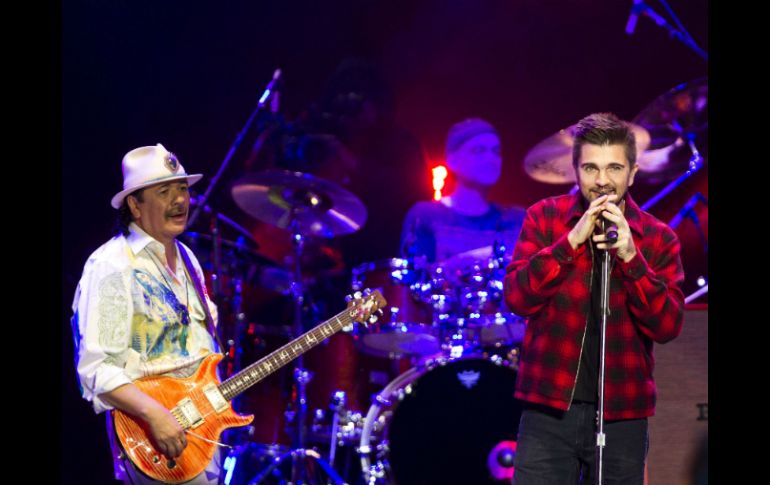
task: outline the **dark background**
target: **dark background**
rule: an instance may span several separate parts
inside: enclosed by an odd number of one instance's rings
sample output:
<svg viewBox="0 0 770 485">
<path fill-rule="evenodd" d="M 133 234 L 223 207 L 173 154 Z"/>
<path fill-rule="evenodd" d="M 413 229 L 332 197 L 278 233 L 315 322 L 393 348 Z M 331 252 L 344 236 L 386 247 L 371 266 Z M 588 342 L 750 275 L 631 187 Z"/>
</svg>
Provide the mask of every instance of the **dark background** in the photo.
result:
<svg viewBox="0 0 770 485">
<path fill-rule="evenodd" d="M 62 449 L 63 483 L 110 483 L 111 465 L 103 421 L 78 394 L 69 321 L 71 299 L 87 255 L 110 237 L 114 212 L 108 201 L 121 188 L 120 159 L 131 148 L 160 142 L 177 155 L 188 172 L 207 176 L 195 188 L 203 192 L 246 120 L 276 67 L 285 73 L 280 112 L 288 122 L 298 118 L 323 96 L 325 86 L 341 62 L 355 56 L 377 65 L 394 97 L 396 124 L 419 141 L 430 165 L 441 160 L 445 133 L 451 124 L 469 116 L 485 117 L 498 128 L 503 143 L 503 177 L 492 193 L 493 200 L 525 207 L 546 196 L 565 193 L 571 185 L 548 185 L 533 180 L 521 169 L 524 156 L 536 143 L 594 111 L 611 111 L 628 120 L 673 86 L 708 75 L 708 63 L 646 18 L 639 18 L 634 35 L 624 33 L 632 2 L 612 0 L 514 1 L 445 0 L 320 2 L 287 0 L 280 2 L 82 1 L 69 1 L 61 6 L 62 192 Z M 686 274 L 685 295 L 695 291 L 697 275 L 708 276 L 705 254 L 692 221 L 686 219 L 679 228 Z M 695 192 L 708 196 L 707 166 L 649 211 L 668 222 Z M 708 10 L 706 0 L 668 2 L 700 46 L 708 51 Z M 239 212 L 226 197 L 225 183 L 240 175 L 253 135 L 235 157 L 211 203 L 259 233 L 259 225 Z M 666 185 L 636 183 L 631 192 L 641 205 Z M 424 180 L 429 189 L 428 165 L 412 167 L 409 176 Z M 347 261 L 362 262 L 371 259 L 364 248 L 345 255 Z M 383 234 L 397 234 L 401 227 L 392 223 L 376 227 Z M 697 212 L 708 235 L 708 210 L 701 205 Z M 403 188 L 381 187 L 397 200 L 405 196 Z M 660 15 L 666 12 L 658 2 L 649 2 Z"/>
</svg>

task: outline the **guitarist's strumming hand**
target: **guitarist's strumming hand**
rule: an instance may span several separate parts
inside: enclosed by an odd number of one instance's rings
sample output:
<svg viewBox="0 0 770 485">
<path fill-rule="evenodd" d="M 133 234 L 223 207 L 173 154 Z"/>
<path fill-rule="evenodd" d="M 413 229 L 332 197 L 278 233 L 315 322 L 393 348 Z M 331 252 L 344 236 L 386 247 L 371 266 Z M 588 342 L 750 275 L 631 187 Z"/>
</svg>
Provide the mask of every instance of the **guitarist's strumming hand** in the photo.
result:
<svg viewBox="0 0 770 485">
<path fill-rule="evenodd" d="M 182 427 L 170 412 L 164 406 L 147 394 L 143 392 L 133 384 L 126 384 L 107 393 L 103 393 L 99 397 L 121 411 L 141 419 L 146 423 L 150 436 L 159 451 L 169 458 L 175 458 L 179 456 L 188 444 Z"/>
<path fill-rule="evenodd" d="M 155 401 L 157 405 L 147 415 L 145 421 L 148 425 L 151 437 L 156 444 L 159 451 L 169 458 L 177 458 L 187 446 L 187 442 L 183 428 L 169 411 Z"/>
</svg>

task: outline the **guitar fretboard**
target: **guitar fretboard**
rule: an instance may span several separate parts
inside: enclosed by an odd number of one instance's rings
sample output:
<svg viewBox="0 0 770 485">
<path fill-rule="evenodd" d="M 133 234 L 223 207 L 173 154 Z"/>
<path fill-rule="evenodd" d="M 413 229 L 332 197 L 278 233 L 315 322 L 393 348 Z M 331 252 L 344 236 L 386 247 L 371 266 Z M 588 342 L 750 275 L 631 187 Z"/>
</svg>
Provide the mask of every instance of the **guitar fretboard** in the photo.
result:
<svg viewBox="0 0 770 485">
<path fill-rule="evenodd" d="M 232 399 L 253 385 L 257 383 L 321 342 L 347 326 L 354 320 L 350 317 L 355 308 L 349 308 L 340 313 L 306 333 L 252 364 L 223 382 L 219 386 L 219 390 L 228 401 Z"/>
</svg>

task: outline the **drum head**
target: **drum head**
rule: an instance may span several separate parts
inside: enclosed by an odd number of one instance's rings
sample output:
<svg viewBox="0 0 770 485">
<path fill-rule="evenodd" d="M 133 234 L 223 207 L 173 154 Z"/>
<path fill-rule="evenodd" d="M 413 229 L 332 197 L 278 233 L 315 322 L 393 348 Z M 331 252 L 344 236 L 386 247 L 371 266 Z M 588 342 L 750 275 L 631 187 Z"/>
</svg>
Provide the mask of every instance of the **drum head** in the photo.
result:
<svg viewBox="0 0 770 485">
<path fill-rule="evenodd" d="M 481 359 L 461 359 L 434 368 L 423 375 L 411 386 L 411 390 L 396 407 L 388 431 L 390 468 L 397 485 L 425 484 L 497 484 L 502 483 L 493 479 L 487 461 L 494 448 L 504 441 L 516 441 L 522 404 L 514 398 L 516 374 L 513 369 Z"/>
</svg>

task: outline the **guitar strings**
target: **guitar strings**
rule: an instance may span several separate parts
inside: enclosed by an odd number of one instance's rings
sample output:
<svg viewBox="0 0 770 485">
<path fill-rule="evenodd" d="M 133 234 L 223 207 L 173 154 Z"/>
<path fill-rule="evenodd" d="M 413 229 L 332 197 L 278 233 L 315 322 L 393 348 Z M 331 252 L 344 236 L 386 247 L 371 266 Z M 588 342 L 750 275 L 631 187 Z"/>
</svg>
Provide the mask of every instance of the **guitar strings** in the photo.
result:
<svg viewBox="0 0 770 485">
<path fill-rule="evenodd" d="M 217 445 L 223 447 L 234 449 L 234 447 L 214 440 L 211 440 L 188 430 L 185 430 L 185 433 L 198 438 L 209 443 Z"/>
</svg>

